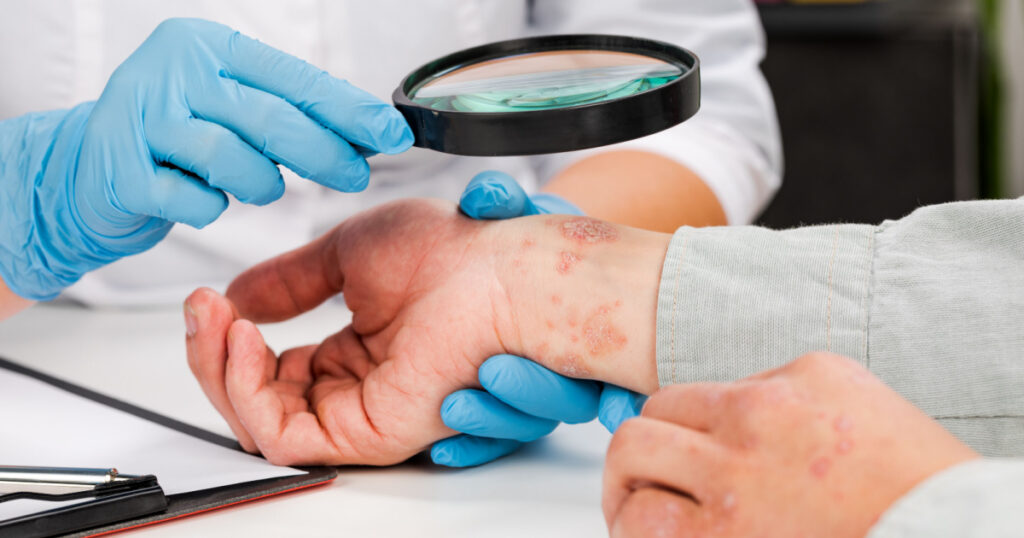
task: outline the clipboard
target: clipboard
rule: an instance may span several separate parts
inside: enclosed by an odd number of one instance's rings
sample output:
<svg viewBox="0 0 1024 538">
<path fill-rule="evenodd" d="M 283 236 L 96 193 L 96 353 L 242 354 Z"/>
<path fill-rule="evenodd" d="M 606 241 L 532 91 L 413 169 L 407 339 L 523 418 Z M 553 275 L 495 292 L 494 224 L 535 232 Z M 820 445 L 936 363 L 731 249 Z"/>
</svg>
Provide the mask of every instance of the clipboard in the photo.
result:
<svg viewBox="0 0 1024 538">
<path fill-rule="evenodd" d="M 189 516 L 234 505 L 329 483 L 337 477 L 337 470 L 332 467 L 292 467 L 302 474 L 237 483 L 211 488 L 166 495 L 159 491 L 164 503 L 159 501 L 153 489 L 159 479 L 133 492 L 126 492 L 122 498 L 98 497 L 70 505 L 41 511 L 28 516 L 0 521 L 0 538 L 8 536 L 25 536 L 24 531 L 34 529 L 35 536 L 53 536 L 90 537 L 104 535 Z M 244 453 L 237 441 L 196 427 L 40 372 L 0 357 L 0 368 L 39 381 L 56 388 L 211 444 Z M 118 505 L 116 501 L 127 503 Z"/>
</svg>

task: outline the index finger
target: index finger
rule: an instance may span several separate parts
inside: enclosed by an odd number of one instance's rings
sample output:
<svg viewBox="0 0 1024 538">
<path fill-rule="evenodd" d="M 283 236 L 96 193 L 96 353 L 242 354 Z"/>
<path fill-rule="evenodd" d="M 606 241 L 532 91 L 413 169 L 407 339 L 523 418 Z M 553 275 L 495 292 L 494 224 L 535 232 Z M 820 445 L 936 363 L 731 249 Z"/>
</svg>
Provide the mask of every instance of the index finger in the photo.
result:
<svg viewBox="0 0 1024 538">
<path fill-rule="evenodd" d="M 665 386 L 648 399 L 641 412 L 641 416 L 662 420 L 704 432 L 711 432 L 722 415 L 723 410 L 723 398 L 731 386 L 719 383 L 690 383 Z"/>
<path fill-rule="evenodd" d="M 314 308 L 342 290 L 343 278 L 335 254 L 334 233 L 328 233 L 308 244 L 261 263 L 245 271 L 230 284 L 225 294 L 235 306 L 242 317 L 257 322 L 273 322 L 291 318 Z"/>
<path fill-rule="evenodd" d="M 659 420 L 642 417 L 625 421 L 612 439 L 607 452 L 603 482 L 602 508 L 610 529 L 626 499 L 636 487 L 653 485 L 665 488 L 692 499 L 699 505 L 708 503 L 715 498 L 725 476 L 722 472 L 727 463 L 727 453 L 706 434 Z"/>
<path fill-rule="evenodd" d="M 380 100 L 369 93 L 304 61 L 216 23 L 206 23 L 212 25 L 205 30 L 211 33 L 211 44 L 222 60 L 229 76 L 243 84 L 281 97 L 312 118 L 355 144 L 380 153 L 398 153 L 409 148 L 413 141 L 412 132 L 403 116 L 392 106 Z"/>
</svg>

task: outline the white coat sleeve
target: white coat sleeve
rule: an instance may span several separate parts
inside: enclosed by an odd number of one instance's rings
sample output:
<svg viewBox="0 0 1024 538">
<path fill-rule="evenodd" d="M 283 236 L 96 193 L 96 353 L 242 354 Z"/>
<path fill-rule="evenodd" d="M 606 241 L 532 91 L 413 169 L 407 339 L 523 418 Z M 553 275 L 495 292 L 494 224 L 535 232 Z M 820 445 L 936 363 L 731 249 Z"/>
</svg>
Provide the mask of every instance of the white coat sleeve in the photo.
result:
<svg viewBox="0 0 1024 538">
<path fill-rule="evenodd" d="M 1021 536 L 1024 523 L 1024 459 L 985 459 L 962 463 L 930 477 L 895 502 L 879 519 L 868 534 L 868 538 L 908 538 L 915 537 L 948 538 L 973 536 L 990 538 Z"/>
<path fill-rule="evenodd" d="M 771 94 L 759 67 L 765 51 L 764 36 L 758 13 L 750 0 L 537 0 L 532 11 L 532 31 L 541 34 L 574 33 L 601 33 L 631 35 L 674 43 L 696 53 L 701 62 L 702 98 L 700 111 L 691 119 L 676 127 L 613 147 L 645 150 L 668 157 L 684 165 L 699 176 L 715 194 L 722 205 L 730 224 L 745 224 L 755 219 L 780 185 L 782 168 L 781 144 L 776 114 Z M 606 147 L 536 158 L 540 177 L 544 182 L 566 167 L 588 155 L 610 149 Z"/>
</svg>

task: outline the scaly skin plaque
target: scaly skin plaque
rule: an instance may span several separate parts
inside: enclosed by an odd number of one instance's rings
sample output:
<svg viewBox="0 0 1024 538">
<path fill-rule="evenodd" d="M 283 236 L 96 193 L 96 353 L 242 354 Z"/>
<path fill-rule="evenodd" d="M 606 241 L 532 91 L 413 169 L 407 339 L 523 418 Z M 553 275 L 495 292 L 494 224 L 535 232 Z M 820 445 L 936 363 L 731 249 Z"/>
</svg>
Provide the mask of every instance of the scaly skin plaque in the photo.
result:
<svg viewBox="0 0 1024 538">
<path fill-rule="evenodd" d="M 559 224 L 559 228 L 563 237 L 578 244 L 582 245 L 616 241 L 619 237 L 619 232 L 617 228 L 605 222 L 599 220 L 586 217 L 577 217 L 563 221 Z"/>
</svg>

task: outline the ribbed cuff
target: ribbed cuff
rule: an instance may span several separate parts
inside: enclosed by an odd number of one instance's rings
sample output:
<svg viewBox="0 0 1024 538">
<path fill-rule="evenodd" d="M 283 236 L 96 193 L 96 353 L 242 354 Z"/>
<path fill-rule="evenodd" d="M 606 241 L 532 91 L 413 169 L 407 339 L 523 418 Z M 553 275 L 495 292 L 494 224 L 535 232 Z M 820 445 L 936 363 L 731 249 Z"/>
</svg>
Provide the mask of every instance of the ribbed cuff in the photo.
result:
<svg viewBox="0 0 1024 538">
<path fill-rule="evenodd" d="M 832 225 L 777 231 L 754 227 L 680 228 L 673 237 L 664 262 L 658 300 L 657 359 L 660 385 L 704 381 L 731 381 L 784 364 L 809 351 L 829 351 L 865 361 L 867 356 L 868 320 L 875 227 L 866 225 Z"/>
</svg>

